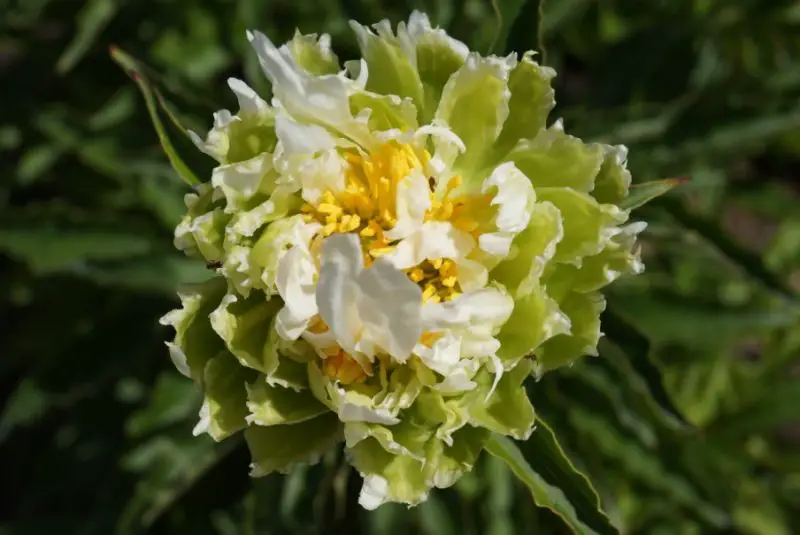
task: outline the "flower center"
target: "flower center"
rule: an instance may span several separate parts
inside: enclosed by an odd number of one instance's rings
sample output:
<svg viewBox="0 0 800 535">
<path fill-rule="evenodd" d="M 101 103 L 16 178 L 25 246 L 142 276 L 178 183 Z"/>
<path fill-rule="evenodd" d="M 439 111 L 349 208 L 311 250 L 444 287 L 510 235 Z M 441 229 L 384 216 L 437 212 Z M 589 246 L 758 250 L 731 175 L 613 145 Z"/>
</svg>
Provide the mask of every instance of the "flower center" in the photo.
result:
<svg viewBox="0 0 800 535">
<path fill-rule="evenodd" d="M 346 151 L 343 156 L 347 163 L 344 189 L 340 191 L 325 191 L 316 205 L 306 204 L 301 208 L 307 220 L 319 222 L 323 226 L 314 240 L 320 240 L 336 233 L 358 233 L 364 253 L 364 262 L 367 267 L 377 258 L 393 250 L 398 241 L 389 239 L 384 235 L 397 224 L 397 200 L 398 184 L 415 170 L 423 171 L 430 156 L 426 151 L 415 150 L 412 146 L 389 141 L 368 154 L 353 150 Z M 434 178 L 429 181 L 430 208 L 424 215 L 424 221 L 450 221 L 455 227 L 475 235 L 479 225 L 472 216 L 484 201 L 483 196 L 453 195 L 463 182 L 460 176 L 454 176 L 448 182 L 443 193 L 436 195 Z M 437 303 L 453 299 L 461 294 L 456 263 L 451 258 L 428 259 L 405 271 L 409 279 L 421 287 L 423 302 Z M 369 375 L 353 357 L 335 344 L 324 351 L 326 357 L 322 364 L 322 371 L 326 376 L 343 384 L 362 383 Z M 329 329 L 319 317 L 309 330 L 319 333 Z"/>
</svg>

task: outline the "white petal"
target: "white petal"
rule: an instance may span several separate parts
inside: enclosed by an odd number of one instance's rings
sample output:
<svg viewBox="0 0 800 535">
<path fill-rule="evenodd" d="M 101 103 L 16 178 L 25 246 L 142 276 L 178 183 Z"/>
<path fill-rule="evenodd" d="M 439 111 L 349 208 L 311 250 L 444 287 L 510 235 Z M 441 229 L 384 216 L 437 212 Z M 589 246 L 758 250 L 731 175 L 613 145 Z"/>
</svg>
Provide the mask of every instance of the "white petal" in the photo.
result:
<svg viewBox="0 0 800 535">
<path fill-rule="evenodd" d="M 415 348 L 415 352 L 426 366 L 432 370 L 447 377 L 459 363 L 461 351 L 461 341 L 448 331 L 445 335 L 436 340 L 430 348 L 425 346 L 419 345 Z"/>
<path fill-rule="evenodd" d="M 400 422 L 398 418 L 392 415 L 387 409 L 381 408 L 375 409 L 362 405 L 345 401 L 341 403 L 338 411 L 339 419 L 343 422 L 360 422 L 373 423 L 385 425 L 394 425 Z"/>
<path fill-rule="evenodd" d="M 336 234 L 326 239 L 322 246 L 319 278 L 316 290 L 316 300 L 320 315 L 336 337 L 341 347 L 350 354 L 355 353 L 355 345 L 362 326 L 357 315 L 356 303 L 358 292 L 357 277 L 364 267 L 359 237 L 354 234 Z"/>
<path fill-rule="evenodd" d="M 475 360 L 470 359 L 462 361 L 451 372 L 443 381 L 434 386 L 434 389 L 444 394 L 453 394 L 474 389 L 477 385 L 472 379 L 479 368 L 479 363 Z"/>
<path fill-rule="evenodd" d="M 535 200 L 535 193 L 530 180 L 517 168 L 513 162 L 506 162 L 497 167 L 483 183 L 482 192 L 485 193 L 496 187 L 497 191 L 490 204 L 499 208 L 495 221 L 497 228 L 502 231 L 513 233 L 518 233 L 527 228 Z"/>
<path fill-rule="evenodd" d="M 374 474 L 364 475 L 363 484 L 359 495 L 358 504 L 367 510 L 374 510 L 389 500 L 389 482 L 384 478 Z"/>
<path fill-rule="evenodd" d="M 318 313 L 314 288 L 314 281 L 316 270 L 313 260 L 305 247 L 298 245 L 286 252 L 279 262 L 276 277 L 276 285 L 279 293 L 285 304 L 276 317 L 276 329 L 282 338 L 290 340 L 296 340 L 306 328 L 311 318 Z"/>
<path fill-rule="evenodd" d="M 329 150 L 335 147 L 334 137 L 325 129 L 318 125 L 301 123 L 294 120 L 284 111 L 280 111 L 277 115 L 275 121 L 276 134 L 285 155 L 290 156 L 296 154 L 306 154 L 310 156 L 319 151 Z"/>
<path fill-rule="evenodd" d="M 263 153 L 251 159 L 237 163 L 217 166 L 212 172 L 211 181 L 213 186 L 223 192 L 226 200 L 225 213 L 233 213 L 241 209 L 243 203 L 251 198 L 259 189 L 266 175 L 272 168 L 272 155 L 268 153 Z"/>
<path fill-rule="evenodd" d="M 177 370 L 183 375 L 187 377 L 191 377 L 191 373 L 186 358 L 185 354 L 178 345 L 170 342 L 166 342 L 170 357 Z"/>
<path fill-rule="evenodd" d="M 353 82 L 340 75 L 311 76 L 298 66 L 291 56 L 282 54 L 266 36 L 259 32 L 247 32 L 247 35 L 258 56 L 262 68 L 272 84 L 274 94 L 290 114 L 297 118 L 333 128 L 366 147 L 372 143 L 367 128 L 353 119 L 349 105 L 349 94 L 357 89 Z"/>
<path fill-rule="evenodd" d="M 492 385 L 485 398 L 485 402 L 487 402 L 494 392 L 502 376 L 504 371 L 502 363 L 496 355 L 492 355 L 491 361 L 492 371 L 495 375 Z"/>
<path fill-rule="evenodd" d="M 426 212 L 431 206 L 431 201 L 427 179 L 419 169 L 413 171 L 397 184 L 396 205 L 397 220 L 393 228 L 384 234 L 388 240 L 397 240 L 407 237 L 422 226 Z"/>
<path fill-rule="evenodd" d="M 426 330 L 442 330 L 447 328 L 458 327 L 474 328 L 477 324 L 483 324 L 498 327 L 505 323 L 512 311 L 514 303 L 511 296 L 497 288 L 487 287 L 467 294 L 463 294 L 450 301 L 425 305 L 422 310 L 422 317 L 423 325 Z"/>
<path fill-rule="evenodd" d="M 414 266 L 427 259 L 447 258 L 457 259 L 466 257 L 475 247 L 475 240 L 467 233 L 454 227 L 449 222 L 430 221 L 423 224 L 419 231 L 407 237 L 396 246 L 394 250 L 383 257 L 389 261 L 398 269 L 405 269 Z"/>
<path fill-rule="evenodd" d="M 364 326 L 364 337 L 374 342 L 397 360 L 403 363 L 409 357 L 422 332 L 420 317 L 422 305 L 422 292 L 418 285 L 412 282 L 405 274 L 383 259 L 379 259 L 369 268 L 362 271 L 357 279 L 360 292 L 358 303 L 358 311 Z"/>
<path fill-rule="evenodd" d="M 458 282 L 463 293 L 468 293 L 486 286 L 488 279 L 488 271 L 486 267 L 479 262 L 465 258 L 456 259 Z"/>
<path fill-rule="evenodd" d="M 342 192 L 345 188 L 345 174 L 344 169 L 345 163 L 336 150 L 329 150 L 312 159 L 304 161 L 293 171 L 298 174 L 302 185 L 302 198 L 314 206 L 317 206 L 323 193 L 328 190 L 334 193 Z"/>
<path fill-rule="evenodd" d="M 251 114 L 257 114 L 269 109 L 268 104 L 251 88 L 243 81 L 232 77 L 228 79 L 228 84 L 230 88 L 235 94 L 238 100 L 240 113 Z"/>
<path fill-rule="evenodd" d="M 210 424 L 210 407 L 209 403 L 207 399 L 205 399 L 202 404 L 199 413 L 199 420 L 195 426 L 192 432 L 193 436 L 198 436 L 204 433 L 208 433 L 208 429 Z"/>
</svg>

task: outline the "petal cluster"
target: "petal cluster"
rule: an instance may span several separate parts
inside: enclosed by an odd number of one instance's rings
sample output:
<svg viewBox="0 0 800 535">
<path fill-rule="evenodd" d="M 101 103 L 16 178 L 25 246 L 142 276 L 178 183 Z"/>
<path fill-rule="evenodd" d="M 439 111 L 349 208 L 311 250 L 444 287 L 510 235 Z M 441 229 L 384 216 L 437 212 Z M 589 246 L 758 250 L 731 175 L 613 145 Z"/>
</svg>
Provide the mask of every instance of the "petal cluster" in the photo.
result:
<svg viewBox="0 0 800 535">
<path fill-rule="evenodd" d="M 555 72 L 534 62 L 534 54 L 482 57 L 431 24 L 417 11 L 394 31 L 386 20 L 370 28 L 352 23 L 363 59 L 340 65 L 327 36 L 299 35 L 278 48 L 260 32 L 247 33 L 274 92 L 269 104 L 240 80 L 229 80 L 240 110 L 216 112 L 212 129 L 204 138 L 191 133 L 197 147 L 219 162 L 208 181 L 186 197 L 187 213 L 175 231 L 175 246 L 216 269 L 211 281 L 181 290 L 182 307 L 162 318 L 177 333 L 168 346 L 176 368 L 199 384 L 206 396 L 196 430 L 220 440 L 243 430 L 252 455 L 252 475 L 288 470 L 296 462 L 311 462 L 342 441 L 349 461 L 365 478 L 360 503 L 370 509 L 386 502 L 420 503 L 432 488 L 450 486 L 473 465 L 491 431 L 525 440 L 533 430 L 534 412 L 521 384 L 532 374 L 540 374 L 596 352 L 605 300 L 599 290 L 622 275 L 642 271 L 635 240 L 644 225 L 628 222 L 628 212 L 619 207 L 630 186 L 625 147 L 586 143 L 565 133 L 560 122 L 546 123 L 555 100 L 550 84 Z"/>
</svg>

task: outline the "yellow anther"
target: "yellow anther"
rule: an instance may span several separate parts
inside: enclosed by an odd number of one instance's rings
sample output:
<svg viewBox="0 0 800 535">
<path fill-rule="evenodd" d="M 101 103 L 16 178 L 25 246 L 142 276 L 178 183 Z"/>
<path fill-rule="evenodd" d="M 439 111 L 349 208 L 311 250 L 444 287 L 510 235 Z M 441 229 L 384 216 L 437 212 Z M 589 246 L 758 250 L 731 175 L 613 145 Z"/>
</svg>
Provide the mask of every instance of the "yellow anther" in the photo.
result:
<svg viewBox="0 0 800 535">
<path fill-rule="evenodd" d="M 342 208 L 336 204 L 325 202 L 318 205 L 316 210 L 320 213 L 323 214 L 337 215 L 342 214 Z"/>
<path fill-rule="evenodd" d="M 323 373 L 331 379 L 337 380 L 343 384 L 349 384 L 362 381 L 366 378 L 366 374 L 357 361 L 344 351 L 337 347 L 333 347 L 330 355 L 326 349 L 324 352 L 329 357 L 323 360 Z"/>
<path fill-rule="evenodd" d="M 369 251 L 369 255 L 375 258 L 382 256 L 392 251 L 394 247 L 381 247 L 377 248 L 371 249 Z"/>
<path fill-rule="evenodd" d="M 457 277 L 453 276 L 451 276 L 441 279 L 441 281 L 442 285 L 448 288 L 452 288 L 456 285 L 457 281 Z"/>
<path fill-rule="evenodd" d="M 462 185 L 463 181 L 462 177 L 460 175 L 456 175 L 451 177 L 447 185 L 446 191 L 446 195 L 453 191 L 453 190 L 457 189 Z"/>
<path fill-rule="evenodd" d="M 425 287 L 423 291 L 422 296 L 423 301 L 429 301 L 432 297 L 436 295 L 436 287 L 429 283 Z"/>
<path fill-rule="evenodd" d="M 424 272 L 422 269 L 418 268 L 413 268 L 409 273 L 409 277 L 413 282 L 417 283 L 423 280 L 425 276 Z"/>
<path fill-rule="evenodd" d="M 329 223 L 325 225 L 321 231 L 323 235 L 327 237 L 334 233 L 337 229 L 337 224 L 338 223 L 334 222 L 333 223 Z"/>
<path fill-rule="evenodd" d="M 443 261 L 443 259 L 439 258 L 437 259 L 430 260 L 430 264 L 432 265 L 434 269 L 438 270 L 442 267 Z"/>
</svg>

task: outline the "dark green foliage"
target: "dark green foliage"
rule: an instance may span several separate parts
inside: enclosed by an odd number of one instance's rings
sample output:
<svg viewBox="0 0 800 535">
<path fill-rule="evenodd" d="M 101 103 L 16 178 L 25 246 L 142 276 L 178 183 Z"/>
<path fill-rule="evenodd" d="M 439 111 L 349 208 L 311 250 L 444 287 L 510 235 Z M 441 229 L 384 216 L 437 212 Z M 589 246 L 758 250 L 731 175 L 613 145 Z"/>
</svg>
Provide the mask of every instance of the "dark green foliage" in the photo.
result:
<svg viewBox="0 0 800 535">
<path fill-rule="evenodd" d="M 3 319 L 0 433 L 0 531 L 3 535 L 190 533 L 194 535 L 351 533 L 465 535 L 608 533 L 610 520 L 624 533 L 782 535 L 800 530 L 800 300 L 800 194 L 800 4 L 787 0 L 760 1 L 416 0 L 259 1 L 255 0 L 5 0 L 0 2 L 0 72 L 4 112 L 0 116 L 0 315 Z M 534 488 L 526 489 L 499 458 L 485 455 L 475 471 L 414 510 L 389 505 L 369 514 L 355 504 L 359 481 L 335 451 L 316 466 L 253 481 L 247 477 L 249 457 L 240 439 L 217 444 L 191 435 L 200 394 L 173 369 L 162 341 L 170 335 L 156 320 L 174 305 L 176 284 L 207 278 L 207 268 L 174 252 L 171 241 L 187 189 L 163 153 L 138 89 L 108 55 L 111 44 L 148 63 L 139 71 L 159 92 L 148 94 L 180 159 L 202 178 L 211 166 L 176 128 L 175 121 L 204 133 L 216 108 L 236 105 L 223 80 L 238 75 L 266 95 L 269 91 L 243 34 L 246 28 L 258 28 L 281 42 L 295 31 L 331 33 L 341 59 L 357 55 L 346 19 L 402 21 L 414 7 L 423 9 L 438 23 L 481 52 L 537 49 L 557 72 L 555 117 L 563 117 L 568 131 L 593 140 L 628 144 L 634 181 L 687 176 L 692 180 L 635 213 L 651 223 L 643 241 L 647 274 L 617 283 L 609 290 L 601 355 L 527 385 L 543 425 L 528 443 L 493 442 L 493 453 L 528 460 Z"/>
</svg>

